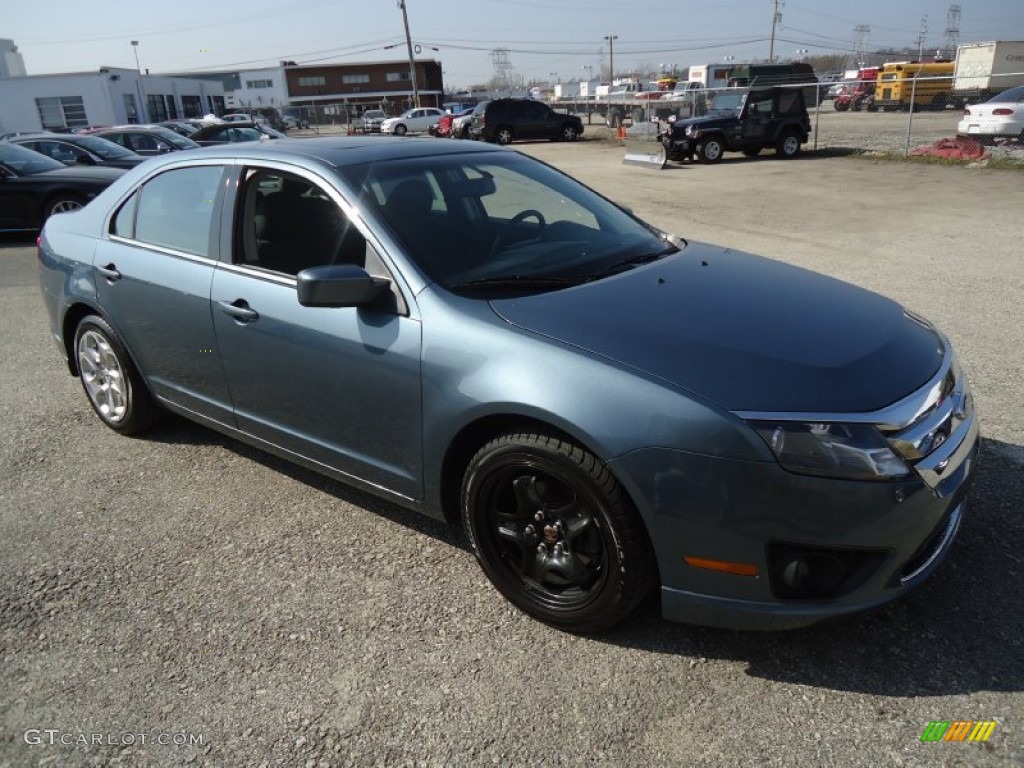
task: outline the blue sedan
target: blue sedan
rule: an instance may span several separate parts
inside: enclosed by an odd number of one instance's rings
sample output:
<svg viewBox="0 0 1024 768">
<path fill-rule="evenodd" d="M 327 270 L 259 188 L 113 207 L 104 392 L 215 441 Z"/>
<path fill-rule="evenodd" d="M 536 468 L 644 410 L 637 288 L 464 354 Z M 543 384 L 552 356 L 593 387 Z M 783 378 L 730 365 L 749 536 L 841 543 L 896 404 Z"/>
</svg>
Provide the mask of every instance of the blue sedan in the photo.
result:
<svg viewBox="0 0 1024 768">
<path fill-rule="evenodd" d="M 969 385 L 948 339 L 927 321 L 877 294 L 768 259 L 695 242 L 658 230 L 558 170 L 512 151 L 488 145 L 352 137 L 241 144 L 165 155 L 125 174 L 83 210 L 50 218 L 40 240 L 41 282 L 54 340 L 102 423 L 126 435 L 151 428 L 163 410 L 179 414 L 287 459 L 464 528 L 485 574 L 508 600 L 538 620 L 576 633 L 602 630 L 626 618 L 655 587 L 667 619 L 739 628 L 787 628 L 879 605 L 922 582 L 943 560 L 967 511 L 966 494 L 980 445 Z"/>
</svg>

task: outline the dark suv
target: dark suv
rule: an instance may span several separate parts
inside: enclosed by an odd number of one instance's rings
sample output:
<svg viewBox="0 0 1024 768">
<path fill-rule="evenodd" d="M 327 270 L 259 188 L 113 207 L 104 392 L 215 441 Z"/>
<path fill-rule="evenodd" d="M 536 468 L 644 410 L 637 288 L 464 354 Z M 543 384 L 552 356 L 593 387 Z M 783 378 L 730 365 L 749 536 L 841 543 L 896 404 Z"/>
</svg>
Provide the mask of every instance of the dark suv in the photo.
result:
<svg viewBox="0 0 1024 768">
<path fill-rule="evenodd" d="M 770 87 L 769 88 L 731 89 L 717 93 L 711 102 L 706 116 L 676 121 L 660 136 L 669 160 L 678 161 L 689 158 L 708 163 L 718 162 L 725 151 L 739 151 L 748 156 L 755 156 L 764 148 L 774 148 L 778 156 L 788 158 L 796 156 L 808 139 L 811 127 L 802 89 L 798 88 Z"/>
<path fill-rule="evenodd" d="M 469 129 L 471 137 L 505 145 L 514 140 L 544 139 L 568 141 L 575 141 L 583 132 L 583 124 L 579 117 L 555 111 L 543 103 L 529 99 L 506 98 L 482 102 L 475 107 Z"/>
</svg>

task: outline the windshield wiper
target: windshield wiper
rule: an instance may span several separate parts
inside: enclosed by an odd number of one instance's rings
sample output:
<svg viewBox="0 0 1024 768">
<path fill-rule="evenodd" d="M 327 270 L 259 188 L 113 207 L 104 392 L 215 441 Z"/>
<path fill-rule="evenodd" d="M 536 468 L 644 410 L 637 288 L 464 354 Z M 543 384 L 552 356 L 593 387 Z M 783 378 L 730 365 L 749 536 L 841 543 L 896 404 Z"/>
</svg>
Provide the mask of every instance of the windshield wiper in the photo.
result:
<svg viewBox="0 0 1024 768">
<path fill-rule="evenodd" d="M 484 288 L 505 289 L 556 288 L 575 285 L 585 281 L 588 277 L 580 276 L 565 277 L 537 275 L 508 275 L 474 280 L 451 285 L 451 290 Z"/>
<path fill-rule="evenodd" d="M 658 252 L 640 254 L 621 261 L 616 262 L 598 271 L 587 276 L 588 279 L 598 279 L 620 273 L 644 264 L 652 262 L 672 253 L 678 251 L 677 247 L 673 246 Z"/>
</svg>

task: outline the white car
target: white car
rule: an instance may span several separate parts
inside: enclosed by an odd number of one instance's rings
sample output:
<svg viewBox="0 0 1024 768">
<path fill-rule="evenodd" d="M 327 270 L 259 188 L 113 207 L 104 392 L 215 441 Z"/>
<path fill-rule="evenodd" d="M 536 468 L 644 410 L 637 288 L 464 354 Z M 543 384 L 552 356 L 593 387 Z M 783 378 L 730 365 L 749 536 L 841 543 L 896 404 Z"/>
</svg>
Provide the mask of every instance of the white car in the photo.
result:
<svg viewBox="0 0 1024 768">
<path fill-rule="evenodd" d="M 383 121 L 381 128 L 382 133 L 392 133 L 399 136 L 404 135 L 408 132 L 427 132 L 433 124 L 437 123 L 444 113 L 441 109 L 433 108 L 417 108 L 409 110 L 397 117 L 389 118 Z"/>
<path fill-rule="evenodd" d="M 1000 137 L 1017 137 L 1024 143 L 1024 86 L 1019 86 L 999 93 L 983 103 L 966 106 L 962 120 L 958 123 L 957 134 L 982 139 L 994 139 Z"/>
</svg>

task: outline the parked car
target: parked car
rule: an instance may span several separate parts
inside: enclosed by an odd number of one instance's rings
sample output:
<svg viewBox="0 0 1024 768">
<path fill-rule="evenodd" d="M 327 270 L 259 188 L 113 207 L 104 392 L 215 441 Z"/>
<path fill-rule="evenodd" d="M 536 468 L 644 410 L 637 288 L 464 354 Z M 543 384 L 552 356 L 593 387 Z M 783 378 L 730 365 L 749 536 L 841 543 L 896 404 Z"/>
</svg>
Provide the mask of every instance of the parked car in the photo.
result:
<svg viewBox="0 0 1024 768">
<path fill-rule="evenodd" d="M 13 137 L 8 140 L 45 155 L 66 165 L 99 165 L 125 169 L 133 167 L 143 162 L 146 158 L 113 142 L 92 135 L 45 133 L 37 133 Z"/>
<path fill-rule="evenodd" d="M 457 113 L 446 113 L 440 117 L 436 125 L 431 130 L 431 134 L 437 137 L 444 138 L 449 138 L 454 136 L 454 129 L 455 121 L 462 117 L 471 117 L 474 108 L 470 107 Z M 468 131 L 468 123 L 463 122 L 466 126 Z"/>
<path fill-rule="evenodd" d="M 475 106 L 469 108 L 464 112 L 454 118 L 452 122 L 451 133 L 452 138 L 466 139 L 470 138 L 470 126 L 472 121 L 472 117 Z"/>
<path fill-rule="evenodd" d="M 979 452 L 978 425 L 967 380 L 948 339 L 928 321 L 875 293 L 788 264 L 682 238 L 652 226 L 558 170 L 523 154 L 473 142 L 383 141 L 365 136 L 240 144 L 154 158 L 117 182 L 82 211 L 50 218 L 39 242 L 39 273 L 53 338 L 101 422 L 120 433 L 139 433 L 166 409 L 400 504 L 464 525 L 480 565 L 499 591 L 531 616 L 569 631 L 594 631 L 623 620 L 659 583 L 662 612 L 672 620 L 740 627 L 783 628 L 876 606 L 916 586 L 940 565 L 965 515 L 965 495 Z"/>
<path fill-rule="evenodd" d="M 287 138 L 285 134 L 279 132 L 264 123 L 230 122 L 204 127 L 193 134 L 190 139 L 201 146 L 208 146 L 221 144 Z"/>
<path fill-rule="evenodd" d="M 1024 144 L 1024 85 L 1003 91 L 985 102 L 967 106 L 964 111 L 964 115 L 957 128 L 958 134 L 986 141 L 990 141 L 999 138 L 1015 137 Z"/>
<path fill-rule="evenodd" d="M 379 109 L 368 109 L 361 115 L 362 127 L 365 132 L 377 133 L 381 132 L 383 123 L 388 117 L 387 113 L 383 110 Z"/>
<path fill-rule="evenodd" d="M 757 156 L 763 149 L 774 148 L 779 157 L 790 158 L 799 154 L 802 144 L 807 142 L 811 127 L 801 88 L 770 87 L 759 89 L 731 89 L 717 93 L 711 101 L 706 116 L 674 121 L 660 137 L 669 160 L 695 159 L 707 163 L 718 163 L 724 153 L 738 151 L 748 156 Z"/>
<path fill-rule="evenodd" d="M 541 139 L 574 141 L 583 134 L 583 124 L 578 116 L 554 111 L 544 103 L 530 99 L 507 98 L 481 102 L 474 109 L 470 124 L 470 135 L 474 138 L 505 145 L 515 140 L 536 140 Z"/>
<path fill-rule="evenodd" d="M 282 117 L 286 122 L 289 129 L 293 128 L 306 129 L 311 128 L 307 113 L 302 108 L 296 107 L 286 107 L 281 110 Z"/>
<path fill-rule="evenodd" d="M 215 120 L 199 119 L 175 119 L 157 123 L 157 125 L 170 129 L 182 136 L 189 137 L 200 129 L 221 122 L 219 119 Z"/>
<path fill-rule="evenodd" d="M 95 136 L 111 141 L 142 156 L 151 156 L 173 151 L 192 149 L 201 147 L 196 142 L 166 127 L 158 125 L 127 125 L 97 132 Z"/>
<path fill-rule="evenodd" d="M 401 136 L 407 133 L 427 132 L 438 120 L 444 113 L 438 108 L 418 108 L 409 110 L 399 116 L 384 119 L 381 124 L 381 132 Z"/>
<path fill-rule="evenodd" d="M 0 231 L 37 231 L 51 215 L 80 209 L 124 173 L 124 169 L 86 166 L 68 166 L 25 147 L 5 141 L 0 141 Z"/>
</svg>

